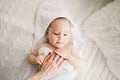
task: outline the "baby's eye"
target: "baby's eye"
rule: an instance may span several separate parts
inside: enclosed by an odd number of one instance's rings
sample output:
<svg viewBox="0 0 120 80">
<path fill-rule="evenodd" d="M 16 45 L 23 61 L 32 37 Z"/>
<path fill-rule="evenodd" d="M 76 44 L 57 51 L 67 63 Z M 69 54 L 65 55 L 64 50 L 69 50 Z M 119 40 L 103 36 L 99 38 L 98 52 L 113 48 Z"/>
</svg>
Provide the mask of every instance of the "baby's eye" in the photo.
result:
<svg viewBox="0 0 120 80">
<path fill-rule="evenodd" d="M 53 34 L 58 35 L 59 35 L 59 33 L 53 32 Z"/>
<path fill-rule="evenodd" d="M 64 34 L 64 36 L 68 36 L 68 34 Z"/>
</svg>

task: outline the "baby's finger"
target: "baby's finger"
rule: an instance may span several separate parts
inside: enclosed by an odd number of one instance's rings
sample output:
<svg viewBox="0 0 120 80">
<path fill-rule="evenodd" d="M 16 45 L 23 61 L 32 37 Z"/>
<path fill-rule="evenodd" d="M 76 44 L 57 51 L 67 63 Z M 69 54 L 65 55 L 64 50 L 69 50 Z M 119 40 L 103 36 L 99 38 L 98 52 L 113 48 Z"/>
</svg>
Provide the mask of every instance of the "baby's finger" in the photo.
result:
<svg viewBox="0 0 120 80">
<path fill-rule="evenodd" d="M 37 63 L 41 65 L 43 63 L 38 59 L 37 58 Z"/>
</svg>

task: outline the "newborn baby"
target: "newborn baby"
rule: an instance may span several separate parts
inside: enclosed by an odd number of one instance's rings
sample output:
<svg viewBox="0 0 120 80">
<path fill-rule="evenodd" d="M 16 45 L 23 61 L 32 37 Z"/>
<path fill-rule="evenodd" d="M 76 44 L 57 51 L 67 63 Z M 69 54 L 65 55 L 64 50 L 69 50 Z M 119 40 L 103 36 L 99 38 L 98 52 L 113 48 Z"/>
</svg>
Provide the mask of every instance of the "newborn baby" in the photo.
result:
<svg viewBox="0 0 120 80">
<path fill-rule="evenodd" d="M 51 52 L 53 52 L 60 56 L 62 59 L 63 57 L 64 62 L 62 64 L 58 69 L 57 75 L 56 73 L 52 78 L 48 79 L 51 80 L 75 80 L 76 75 L 77 73 L 77 69 L 80 68 L 81 64 L 81 59 L 79 55 L 77 53 L 75 49 L 71 43 L 71 23 L 67 18 L 61 17 L 59 17 L 55 19 L 51 22 L 46 31 L 45 36 L 48 41 L 48 42 L 43 43 L 38 46 L 30 55 L 29 59 L 31 62 L 31 63 L 35 64 L 37 63 L 42 64 L 45 57 L 47 55 Z M 36 75 L 31 77 L 27 80 L 34 80 L 36 76 Z"/>
</svg>

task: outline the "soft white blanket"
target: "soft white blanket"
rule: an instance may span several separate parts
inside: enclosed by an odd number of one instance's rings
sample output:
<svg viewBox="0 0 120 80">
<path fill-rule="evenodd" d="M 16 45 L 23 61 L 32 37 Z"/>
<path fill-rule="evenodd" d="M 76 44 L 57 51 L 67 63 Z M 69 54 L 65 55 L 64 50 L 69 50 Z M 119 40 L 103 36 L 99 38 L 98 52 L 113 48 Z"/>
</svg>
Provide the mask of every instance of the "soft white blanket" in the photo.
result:
<svg viewBox="0 0 120 80">
<path fill-rule="evenodd" d="M 112 78 L 116 80 L 119 79 L 120 79 L 120 21 L 120 14 L 119 16 L 120 8 L 120 1 L 118 0 L 115 1 L 109 4 L 100 10 L 96 12 L 88 18 L 86 22 L 84 24 L 82 28 L 82 29 L 87 36 L 92 40 L 93 40 L 96 45 L 93 50 L 95 54 L 93 56 L 93 52 L 88 55 L 83 53 L 84 57 L 87 56 L 92 59 L 86 59 L 84 60 L 88 60 L 92 61 L 87 63 L 89 64 L 85 64 L 90 66 L 89 67 L 86 73 L 87 75 L 86 77 L 85 75 L 85 80 L 93 79 L 95 78 L 97 80 L 112 80 Z M 91 48 L 88 49 L 92 49 L 92 46 Z M 103 78 L 106 77 L 106 79 Z M 116 77 L 118 78 L 113 78 Z M 96 47 L 97 46 L 99 47 Z"/>
</svg>

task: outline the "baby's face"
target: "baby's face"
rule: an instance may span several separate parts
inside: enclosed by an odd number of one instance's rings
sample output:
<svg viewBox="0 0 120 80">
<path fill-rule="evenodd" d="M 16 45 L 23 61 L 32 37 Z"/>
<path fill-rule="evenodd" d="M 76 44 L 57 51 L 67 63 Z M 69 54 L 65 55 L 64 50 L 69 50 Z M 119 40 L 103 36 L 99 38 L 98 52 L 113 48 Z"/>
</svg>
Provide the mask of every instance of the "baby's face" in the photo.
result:
<svg viewBox="0 0 120 80">
<path fill-rule="evenodd" d="M 69 21 L 65 19 L 55 19 L 57 20 L 53 21 L 49 29 L 48 28 L 48 33 L 46 35 L 49 41 L 49 42 L 53 47 L 58 48 L 62 48 L 67 44 L 69 43 L 70 37 L 70 27 L 71 25 Z"/>
</svg>

